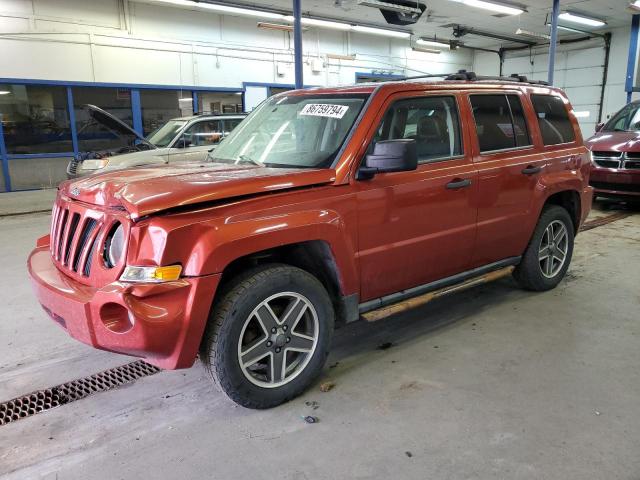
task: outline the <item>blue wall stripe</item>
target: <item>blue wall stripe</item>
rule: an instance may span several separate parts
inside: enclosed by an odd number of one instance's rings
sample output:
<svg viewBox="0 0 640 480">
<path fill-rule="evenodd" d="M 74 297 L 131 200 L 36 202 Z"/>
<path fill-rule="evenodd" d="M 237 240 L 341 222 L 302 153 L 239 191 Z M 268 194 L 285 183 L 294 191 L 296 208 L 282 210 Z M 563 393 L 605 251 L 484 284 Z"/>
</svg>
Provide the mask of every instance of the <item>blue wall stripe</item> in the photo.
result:
<svg viewBox="0 0 640 480">
<path fill-rule="evenodd" d="M 0 112 L 0 158 L 2 165 L 2 169 L 4 178 L 5 190 L 8 192 L 12 191 L 11 181 L 10 180 L 8 160 L 4 138 L 2 120 L 2 115 Z"/>
<path fill-rule="evenodd" d="M 72 88 L 67 86 L 68 113 L 69 117 L 71 134 L 72 142 L 73 153 L 74 157 L 78 157 L 79 151 L 77 133 L 73 95 Z"/>
<path fill-rule="evenodd" d="M 638 41 L 638 35 L 640 27 L 640 15 L 634 14 L 632 18 L 628 55 L 627 70 L 625 84 L 625 90 L 627 93 L 627 103 L 631 102 L 632 97 L 634 74 L 637 53 Z"/>
<path fill-rule="evenodd" d="M 197 91 L 193 91 L 192 94 L 192 104 L 193 112 L 194 114 L 198 113 L 198 93 Z"/>
<path fill-rule="evenodd" d="M 133 129 L 141 135 L 144 136 L 144 131 L 143 126 L 141 104 L 140 95 L 140 91 L 136 89 L 131 89 L 131 105 L 133 116 Z"/>
</svg>

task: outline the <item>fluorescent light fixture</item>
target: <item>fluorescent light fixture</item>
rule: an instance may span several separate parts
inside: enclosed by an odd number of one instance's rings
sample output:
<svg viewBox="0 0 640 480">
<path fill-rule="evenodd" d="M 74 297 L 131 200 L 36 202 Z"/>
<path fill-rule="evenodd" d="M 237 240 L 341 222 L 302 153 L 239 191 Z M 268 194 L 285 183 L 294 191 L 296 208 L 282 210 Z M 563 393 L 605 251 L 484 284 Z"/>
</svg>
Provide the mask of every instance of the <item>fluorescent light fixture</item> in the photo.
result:
<svg viewBox="0 0 640 480">
<path fill-rule="evenodd" d="M 390 30 L 358 25 L 354 25 L 350 28 L 354 31 L 362 33 L 368 33 L 370 34 L 386 36 L 398 38 L 408 38 L 411 34 L 408 32 Z"/>
<path fill-rule="evenodd" d="M 433 40 L 418 39 L 415 43 L 418 45 L 424 46 L 428 46 L 440 48 L 450 49 L 451 47 L 450 43 L 447 41 L 440 41 L 435 39 Z"/>
<path fill-rule="evenodd" d="M 590 117 L 590 111 L 576 111 L 574 110 L 573 114 L 574 112 L 575 117 L 580 118 L 586 118 Z"/>
<path fill-rule="evenodd" d="M 224 14 L 253 16 L 257 17 L 273 19 L 284 19 L 284 15 L 272 12 L 263 11 L 237 7 L 224 5 L 220 5 L 201 2 L 196 3 L 197 7 L 218 12 L 224 13 Z"/>
<path fill-rule="evenodd" d="M 186 7 L 200 9 L 208 10 L 223 14 L 251 16 L 263 18 L 283 20 L 285 16 L 281 14 L 277 13 L 259 10 L 223 5 L 192 1 L 190 0 L 156 0 L 157 2 Z"/>
<path fill-rule="evenodd" d="M 635 13 L 640 12 L 640 0 L 636 0 L 636 1 L 629 3 L 627 8 L 633 13 Z"/>
<path fill-rule="evenodd" d="M 514 34 L 529 37 L 542 39 L 546 40 L 550 40 L 550 35 L 543 33 L 536 32 L 530 31 L 524 29 L 518 28 Z"/>
<path fill-rule="evenodd" d="M 342 30 L 350 30 L 352 25 L 345 23 L 337 22 L 325 20 L 310 18 L 305 18 L 301 18 L 301 22 L 303 25 L 314 26 L 324 28 Z M 291 17 L 287 17 L 287 20 L 293 22 L 295 18 Z"/>
<path fill-rule="evenodd" d="M 352 61 L 356 59 L 356 55 L 355 54 L 347 55 L 340 54 L 326 53 L 327 59 L 345 60 L 349 60 Z"/>
<path fill-rule="evenodd" d="M 417 47 L 412 47 L 413 52 L 414 51 L 433 54 L 438 54 L 442 53 L 442 50 L 433 49 Z"/>
<path fill-rule="evenodd" d="M 602 20 L 570 12 L 563 12 L 557 17 L 563 20 L 581 24 L 590 26 L 595 27 L 600 27 L 606 25 L 606 22 Z"/>
<path fill-rule="evenodd" d="M 477 8 L 483 9 L 500 13 L 508 15 L 519 15 L 527 11 L 522 7 L 517 6 L 509 4 L 491 1 L 483 0 L 454 0 L 467 6 Z"/>
<path fill-rule="evenodd" d="M 182 102 L 191 102 L 194 100 L 190 97 L 188 98 L 181 98 L 177 101 Z"/>
<path fill-rule="evenodd" d="M 1 92 L 0 90 L 0 95 L 6 95 L 11 94 L 11 91 L 3 90 Z"/>
<path fill-rule="evenodd" d="M 407 14 L 414 14 L 421 15 L 422 11 L 420 8 L 408 6 L 401 5 L 385 1 L 379 0 L 357 0 L 358 5 L 366 6 L 397 12 Z"/>
<path fill-rule="evenodd" d="M 277 24 L 265 22 L 258 22 L 257 25 L 258 28 L 269 30 L 289 31 L 293 31 L 294 27 L 290 25 L 281 24 Z"/>
</svg>

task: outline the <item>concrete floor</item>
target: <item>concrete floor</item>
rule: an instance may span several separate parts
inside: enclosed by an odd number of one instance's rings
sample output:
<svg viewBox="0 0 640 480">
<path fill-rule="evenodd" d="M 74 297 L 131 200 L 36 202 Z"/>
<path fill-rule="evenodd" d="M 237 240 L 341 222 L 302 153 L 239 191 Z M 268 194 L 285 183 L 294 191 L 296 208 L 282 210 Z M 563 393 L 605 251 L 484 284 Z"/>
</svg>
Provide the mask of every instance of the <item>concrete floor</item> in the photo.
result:
<svg viewBox="0 0 640 480">
<path fill-rule="evenodd" d="M 338 332 L 332 353 L 325 376 L 336 383 L 335 389 L 323 394 L 317 385 L 300 398 L 270 411 L 250 411 L 234 405 L 212 387 L 199 364 L 187 371 L 162 372 L 119 389 L 95 395 L 0 428 L 0 477 L 11 479 L 127 479 L 150 478 L 267 479 L 457 479 L 486 478 L 525 479 L 638 479 L 640 472 L 640 306 L 640 214 L 579 234 L 573 264 L 565 281 L 554 291 L 536 294 L 519 290 L 507 279 L 434 302 L 422 308 L 382 322 L 354 324 Z M 37 236 L 47 231 L 48 214 L 0 218 L 0 257 L 4 261 L 0 281 L 0 401 L 128 362 L 129 358 L 93 350 L 72 340 L 45 316 L 31 294 L 23 264 Z M 313 426 L 302 422 L 301 415 L 317 415 L 321 421 Z M 305 401 L 318 401 L 317 411 L 305 406 Z M 394 344 L 387 350 L 375 348 L 386 341 Z"/>
</svg>

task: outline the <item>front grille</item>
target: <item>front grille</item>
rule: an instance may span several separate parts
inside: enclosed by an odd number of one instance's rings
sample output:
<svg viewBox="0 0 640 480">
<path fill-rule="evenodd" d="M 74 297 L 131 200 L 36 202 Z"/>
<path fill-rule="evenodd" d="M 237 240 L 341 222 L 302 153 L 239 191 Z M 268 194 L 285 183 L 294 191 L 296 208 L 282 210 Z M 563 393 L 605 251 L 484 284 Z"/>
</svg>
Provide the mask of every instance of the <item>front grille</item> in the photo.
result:
<svg viewBox="0 0 640 480">
<path fill-rule="evenodd" d="M 640 193 L 640 184 L 625 184 L 619 183 L 601 182 L 591 181 L 589 184 L 598 190 L 604 190 L 615 191 L 636 193 Z"/>
<path fill-rule="evenodd" d="M 605 168 L 619 168 L 620 164 L 620 160 L 606 160 L 598 158 L 594 158 L 595 163 L 599 166 Z"/>
<path fill-rule="evenodd" d="M 626 157 L 629 159 L 640 159 L 640 152 L 626 152 Z"/>
<path fill-rule="evenodd" d="M 95 244 L 101 227 L 99 219 L 93 217 L 91 211 L 72 206 L 68 204 L 56 204 L 52 214 L 51 237 L 50 247 L 52 256 L 59 266 L 88 278 L 91 271 L 91 266 Z"/>
</svg>

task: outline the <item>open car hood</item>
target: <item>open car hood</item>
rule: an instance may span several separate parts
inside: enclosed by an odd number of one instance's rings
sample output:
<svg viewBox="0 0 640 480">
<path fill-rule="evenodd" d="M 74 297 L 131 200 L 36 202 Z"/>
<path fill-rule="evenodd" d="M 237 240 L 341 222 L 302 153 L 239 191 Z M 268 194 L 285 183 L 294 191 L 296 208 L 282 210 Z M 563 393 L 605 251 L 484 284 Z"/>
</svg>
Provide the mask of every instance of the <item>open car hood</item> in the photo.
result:
<svg viewBox="0 0 640 480">
<path fill-rule="evenodd" d="M 110 113 L 92 104 L 86 104 L 82 106 L 88 111 L 91 118 L 115 134 L 120 136 L 121 135 L 134 136 L 143 143 L 152 148 L 156 148 L 156 146 L 154 145 L 128 125 Z"/>
<path fill-rule="evenodd" d="M 124 208 L 134 221 L 142 217 L 166 210 L 210 203 L 216 201 L 314 185 L 327 184 L 335 181 L 335 169 L 302 169 L 274 168 L 244 165 L 208 163 L 206 164 L 187 164 L 180 166 L 165 165 L 107 172 L 73 181 L 66 181 L 59 186 L 60 193 L 69 198 L 95 205 Z"/>
</svg>

